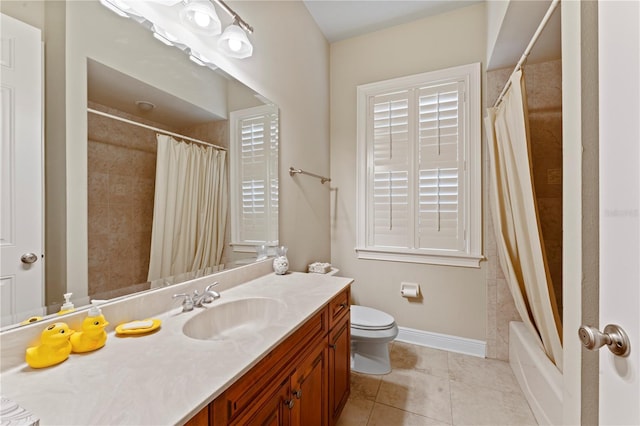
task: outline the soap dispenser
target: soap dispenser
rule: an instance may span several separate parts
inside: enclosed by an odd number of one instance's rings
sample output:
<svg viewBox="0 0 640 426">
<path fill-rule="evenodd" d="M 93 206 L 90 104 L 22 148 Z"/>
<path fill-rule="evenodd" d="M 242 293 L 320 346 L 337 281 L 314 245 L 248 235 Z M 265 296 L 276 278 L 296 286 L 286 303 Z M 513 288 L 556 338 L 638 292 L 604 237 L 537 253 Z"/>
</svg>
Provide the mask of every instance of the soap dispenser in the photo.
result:
<svg viewBox="0 0 640 426">
<path fill-rule="evenodd" d="M 73 303 L 70 300 L 70 298 L 73 293 L 66 293 L 62 296 L 64 296 L 65 301 L 61 307 L 59 313 L 58 311 L 58 315 L 61 315 L 72 312 L 75 310 Z"/>
<path fill-rule="evenodd" d="M 92 306 L 89 310 L 87 317 L 83 321 L 82 326 L 82 330 L 75 333 L 71 336 L 70 340 L 72 347 L 72 351 L 75 353 L 81 353 L 93 351 L 101 348 L 106 344 L 107 334 L 104 328 L 109 324 L 106 320 L 94 301 L 92 301 Z"/>
</svg>

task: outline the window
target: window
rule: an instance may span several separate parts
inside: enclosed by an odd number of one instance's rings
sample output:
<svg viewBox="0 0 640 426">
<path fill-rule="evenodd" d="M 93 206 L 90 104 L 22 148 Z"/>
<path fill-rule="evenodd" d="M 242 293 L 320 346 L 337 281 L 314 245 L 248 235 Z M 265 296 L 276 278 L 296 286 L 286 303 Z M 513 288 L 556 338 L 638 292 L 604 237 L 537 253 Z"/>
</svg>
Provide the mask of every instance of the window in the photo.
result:
<svg viewBox="0 0 640 426">
<path fill-rule="evenodd" d="M 358 86 L 358 209 L 357 252 L 359 258 L 408 262 L 478 267 L 481 259 L 481 208 L 480 63 Z"/>
<path fill-rule="evenodd" d="M 255 252 L 255 245 L 264 244 L 278 246 L 278 107 L 268 105 L 230 112 L 231 168 L 231 244 L 236 252 Z"/>
</svg>

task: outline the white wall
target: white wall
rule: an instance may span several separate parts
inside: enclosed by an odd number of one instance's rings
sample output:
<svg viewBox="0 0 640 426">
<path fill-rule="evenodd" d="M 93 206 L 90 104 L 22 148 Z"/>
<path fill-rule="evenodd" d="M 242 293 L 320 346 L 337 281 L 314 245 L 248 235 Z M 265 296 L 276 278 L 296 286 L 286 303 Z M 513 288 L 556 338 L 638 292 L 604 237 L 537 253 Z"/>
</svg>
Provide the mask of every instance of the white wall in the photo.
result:
<svg viewBox="0 0 640 426">
<path fill-rule="evenodd" d="M 366 260 L 358 260 L 354 251 L 356 245 L 355 222 L 356 203 L 356 89 L 357 85 L 475 62 L 483 62 L 486 54 L 486 28 L 485 5 L 479 4 L 433 17 L 424 19 L 335 43 L 331 45 L 331 175 L 332 181 L 331 232 L 331 263 L 341 270 L 341 275 L 356 278 L 352 291 L 355 303 L 382 309 L 395 317 L 399 325 L 416 329 L 481 340 L 486 339 L 486 274 L 484 268 L 464 268 Z M 410 302 L 400 296 L 400 281 L 418 282 L 424 294 L 424 299 L 418 302 Z M 443 44 L 445 35 L 450 38 Z"/>
</svg>

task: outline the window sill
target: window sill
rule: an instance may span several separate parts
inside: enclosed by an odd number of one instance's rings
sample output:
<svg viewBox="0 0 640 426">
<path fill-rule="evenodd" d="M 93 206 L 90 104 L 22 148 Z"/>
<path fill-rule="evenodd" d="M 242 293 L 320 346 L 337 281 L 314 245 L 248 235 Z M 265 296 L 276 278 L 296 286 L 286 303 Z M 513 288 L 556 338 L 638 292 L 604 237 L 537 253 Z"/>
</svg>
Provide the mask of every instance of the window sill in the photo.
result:
<svg viewBox="0 0 640 426">
<path fill-rule="evenodd" d="M 247 243 L 233 242 L 228 244 L 231 246 L 233 252 L 248 253 L 256 253 L 256 247 L 264 243 L 257 242 L 253 243 Z M 267 243 L 268 256 L 272 256 L 275 255 L 275 249 L 278 245 L 278 241 L 273 243 Z"/>
<path fill-rule="evenodd" d="M 461 267 L 480 268 L 480 262 L 485 258 L 481 255 L 448 253 L 435 253 L 413 252 L 389 249 L 371 248 L 355 248 L 356 252 L 359 259 L 414 263 L 428 264 Z"/>
</svg>

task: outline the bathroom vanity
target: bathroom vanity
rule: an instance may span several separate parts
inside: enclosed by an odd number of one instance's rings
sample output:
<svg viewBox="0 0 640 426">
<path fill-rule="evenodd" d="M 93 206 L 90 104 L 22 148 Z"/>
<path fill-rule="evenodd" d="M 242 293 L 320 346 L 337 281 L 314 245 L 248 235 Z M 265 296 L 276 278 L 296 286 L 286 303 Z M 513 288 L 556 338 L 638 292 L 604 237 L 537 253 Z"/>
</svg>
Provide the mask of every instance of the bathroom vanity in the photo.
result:
<svg viewBox="0 0 640 426">
<path fill-rule="evenodd" d="M 94 352 L 79 355 L 73 354 L 63 364 L 43 369 L 33 369 L 24 364 L 24 350 L 49 322 L 64 321 L 75 329 L 87 312 L 78 312 L 66 317 L 56 318 L 0 334 L 2 346 L 2 394 L 40 418 L 40 425 L 59 424 L 123 424 L 150 425 L 173 424 L 208 425 L 240 424 L 331 425 L 335 423 L 349 395 L 350 354 L 349 297 L 351 279 L 315 274 L 291 273 L 280 276 L 270 273 L 245 282 L 239 277 L 229 278 L 233 274 L 247 274 L 241 270 L 132 297 L 125 302 L 103 305 L 102 310 L 112 327 L 122 322 L 152 317 L 162 320 L 162 327 L 154 333 L 137 337 L 119 337 L 110 331 L 105 347 Z M 200 291 L 213 280 L 218 280 L 221 297 L 205 307 L 184 313 L 172 298 L 173 294 Z"/>
<path fill-rule="evenodd" d="M 247 373 L 189 421 L 187 425 L 245 425 L 331 425 L 335 424 L 349 395 L 350 388 L 349 287 L 335 297 L 284 341 L 275 348 Z"/>
</svg>

